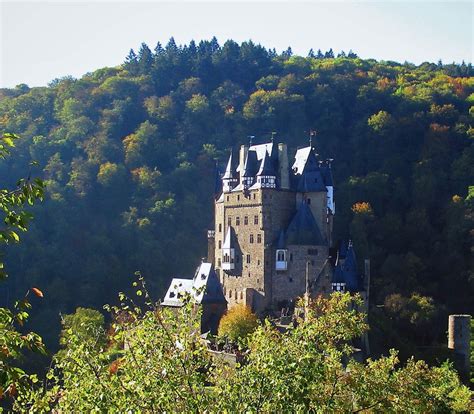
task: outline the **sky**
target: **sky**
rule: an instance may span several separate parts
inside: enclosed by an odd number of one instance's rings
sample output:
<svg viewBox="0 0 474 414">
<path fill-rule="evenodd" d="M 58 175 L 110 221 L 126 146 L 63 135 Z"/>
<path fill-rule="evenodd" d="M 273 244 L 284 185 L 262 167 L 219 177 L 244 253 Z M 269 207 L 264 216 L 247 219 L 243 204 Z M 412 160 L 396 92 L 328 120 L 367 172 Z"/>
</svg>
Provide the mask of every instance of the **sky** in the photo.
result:
<svg viewBox="0 0 474 414">
<path fill-rule="evenodd" d="M 121 64 L 132 47 L 137 51 L 141 43 L 146 42 L 152 50 L 158 41 L 165 45 L 172 35 L 178 44 L 188 43 L 192 39 L 198 41 L 216 36 L 221 45 L 228 39 L 241 42 L 249 39 L 280 52 L 290 46 L 295 54 L 306 56 L 310 48 L 325 51 L 332 47 L 335 52 L 353 50 L 361 57 L 419 64 L 425 61 L 450 63 L 473 62 L 474 28 L 474 1 L 427 1 L 423 0 L 401 1 L 394 0 L 382 1 L 290 1 L 189 1 L 177 0 L 173 2 L 153 1 L 42 1 L 38 0 L 29 2 L 0 0 L 0 87 L 12 87 L 23 82 L 31 86 L 45 86 L 53 79 L 69 75 L 79 77 L 98 68 Z"/>
</svg>

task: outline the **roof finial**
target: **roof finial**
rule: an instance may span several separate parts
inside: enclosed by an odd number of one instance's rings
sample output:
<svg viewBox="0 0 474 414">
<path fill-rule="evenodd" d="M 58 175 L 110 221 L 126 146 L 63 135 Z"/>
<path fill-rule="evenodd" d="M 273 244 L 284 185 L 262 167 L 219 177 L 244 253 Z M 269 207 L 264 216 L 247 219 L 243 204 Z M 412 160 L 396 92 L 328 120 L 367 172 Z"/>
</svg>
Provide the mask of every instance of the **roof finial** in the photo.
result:
<svg viewBox="0 0 474 414">
<path fill-rule="evenodd" d="M 253 144 L 253 140 L 255 137 L 254 135 L 250 135 L 248 136 L 249 140 L 249 145 L 252 146 Z"/>
<path fill-rule="evenodd" d="M 309 132 L 309 145 L 312 149 L 312 141 L 313 137 L 315 137 L 317 133 L 317 131 L 312 129 Z"/>
<path fill-rule="evenodd" d="M 276 131 L 272 131 L 271 134 L 271 141 L 273 144 L 274 140 L 274 136 L 275 137 L 277 133 Z"/>
</svg>

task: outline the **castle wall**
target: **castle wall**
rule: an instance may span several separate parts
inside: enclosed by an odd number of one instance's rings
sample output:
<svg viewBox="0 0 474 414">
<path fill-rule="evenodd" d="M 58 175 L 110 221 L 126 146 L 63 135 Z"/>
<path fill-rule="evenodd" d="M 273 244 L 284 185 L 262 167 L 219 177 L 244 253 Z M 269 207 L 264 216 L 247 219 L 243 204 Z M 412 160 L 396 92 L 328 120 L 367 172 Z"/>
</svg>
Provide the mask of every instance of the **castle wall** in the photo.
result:
<svg viewBox="0 0 474 414">
<path fill-rule="evenodd" d="M 329 266 L 325 266 L 328 255 L 328 246 L 288 246 L 288 252 L 287 256 L 288 262 L 288 266 L 286 271 L 279 271 L 273 270 L 273 300 L 276 305 L 280 305 L 290 297 L 301 297 L 305 293 L 306 287 L 306 263 L 309 262 L 309 273 L 310 293 L 315 294 L 325 294 L 331 292 L 331 274 Z M 272 268 L 275 269 L 275 258 L 273 258 L 273 263 Z"/>
</svg>

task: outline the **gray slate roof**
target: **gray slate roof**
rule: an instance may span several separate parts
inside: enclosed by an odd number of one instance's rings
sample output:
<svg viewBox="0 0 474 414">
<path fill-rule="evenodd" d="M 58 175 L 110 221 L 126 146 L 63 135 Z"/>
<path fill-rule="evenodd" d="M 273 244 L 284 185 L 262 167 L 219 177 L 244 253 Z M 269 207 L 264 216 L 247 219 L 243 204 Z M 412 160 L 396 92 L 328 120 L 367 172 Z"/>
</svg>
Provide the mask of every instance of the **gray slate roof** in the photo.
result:
<svg viewBox="0 0 474 414">
<path fill-rule="evenodd" d="M 202 263 L 198 266 L 193 279 L 187 279 L 173 278 L 169 288 L 162 303 L 163 306 L 178 307 L 183 306 L 183 299 L 186 294 L 190 295 L 193 302 L 198 304 L 213 303 L 226 303 L 220 282 L 215 272 L 211 263 Z"/>
<path fill-rule="evenodd" d="M 245 161 L 243 177 L 255 177 L 256 174 L 258 170 L 258 165 L 257 152 L 255 151 L 250 151 L 250 149 L 247 153 L 247 156 Z"/>
<path fill-rule="evenodd" d="M 325 245 L 326 243 L 323 238 L 320 230 L 308 204 L 302 202 L 296 213 L 288 226 L 286 233 L 287 245 Z"/>
<path fill-rule="evenodd" d="M 342 260 L 338 260 L 334 273 L 333 279 L 333 283 L 346 283 L 346 290 L 353 292 L 359 291 L 361 287 L 361 278 L 357 271 L 357 263 L 354 249 L 351 242 L 349 245 L 342 244 L 340 250 L 339 256 Z"/>
<path fill-rule="evenodd" d="M 272 176 L 276 177 L 277 175 L 276 171 L 274 167 L 274 163 L 271 158 L 268 154 L 266 151 L 260 164 L 260 167 L 257 173 L 257 176 Z"/>
</svg>

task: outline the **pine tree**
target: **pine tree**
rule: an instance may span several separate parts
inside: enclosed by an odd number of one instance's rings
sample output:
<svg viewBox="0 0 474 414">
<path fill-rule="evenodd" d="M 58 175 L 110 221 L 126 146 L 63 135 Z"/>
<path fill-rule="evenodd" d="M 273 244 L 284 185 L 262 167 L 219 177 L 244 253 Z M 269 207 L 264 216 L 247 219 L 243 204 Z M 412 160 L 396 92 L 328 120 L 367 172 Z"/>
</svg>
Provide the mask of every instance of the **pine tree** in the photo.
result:
<svg viewBox="0 0 474 414">
<path fill-rule="evenodd" d="M 149 72 L 152 66 L 153 62 L 153 56 L 151 51 L 149 47 L 144 43 L 142 43 L 138 54 L 138 69 L 140 74 L 145 74 Z"/>
<path fill-rule="evenodd" d="M 125 66 L 128 71 L 133 75 L 136 75 L 138 72 L 138 59 L 136 54 L 133 49 L 130 49 L 130 51 L 125 60 Z"/>
<path fill-rule="evenodd" d="M 318 49 L 316 57 L 317 59 L 321 59 L 325 57 L 324 56 L 321 50 L 322 49 Z"/>
<path fill-rule="evenodd" d="M 290 58 L 293 54 L 292 49 L 291 47 L 288 47 L 287 50 L 282 52 L 282 57 L 286 58 L 286 59 Z"/>
<path fill-rule="evenodd" d="M 316 57 L 314 52 L 312 48 L 311 48 L 308 53 L 308 56 L 306 57 L 310 58 L 314 58 Z"/>
<path fill-rule="evenodd" d="M 158 56 L 163 54 L 164 52 L 164 50 L 160 42 L 158 40 L 156 47 L 154 48 L 155 56 Z"/>
<path fill-rule="evenodd" d="M 350 49 L 348 53 L 347 57 L 351 59 L 354 59 L 358 57 L 358 55 L 351 50 L 353 49 Z"/>
<path fill-rule="evenodd" d="M 329 51 L 326 52 L 324 56 L 326 58 L 334 58 L 334 53 L 332 48 L 330 48 Z"/>
</svg>

